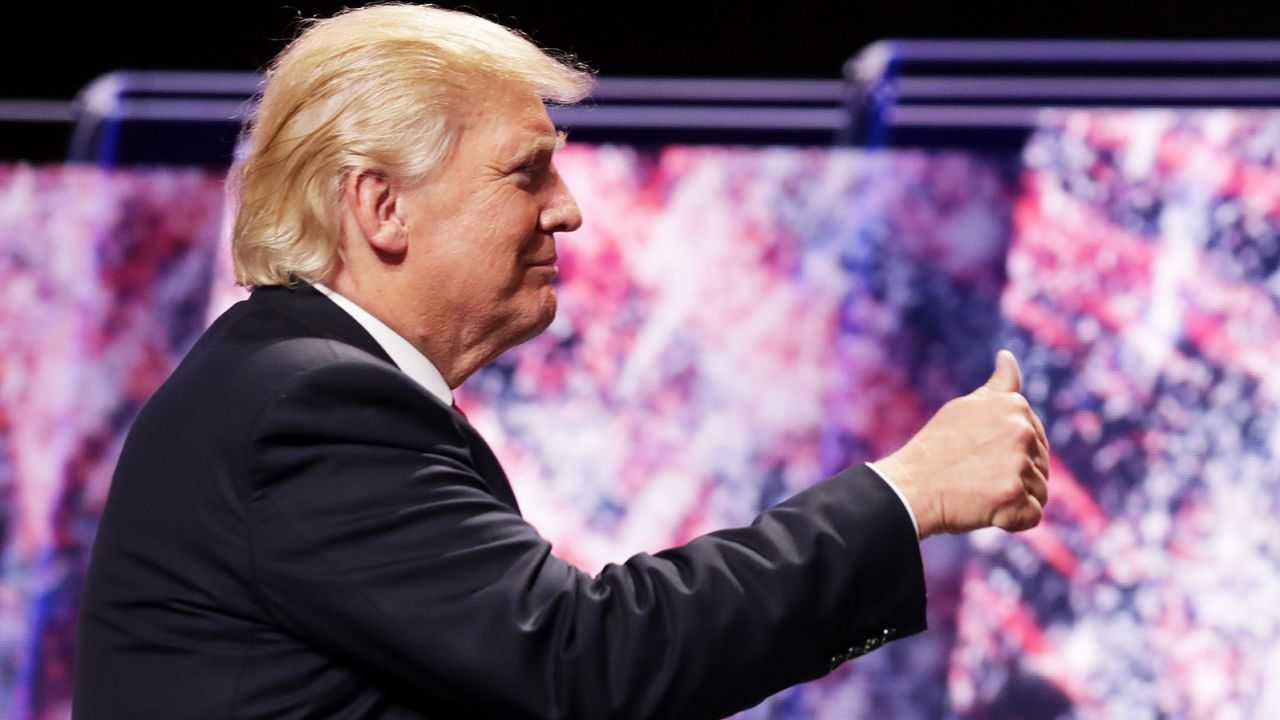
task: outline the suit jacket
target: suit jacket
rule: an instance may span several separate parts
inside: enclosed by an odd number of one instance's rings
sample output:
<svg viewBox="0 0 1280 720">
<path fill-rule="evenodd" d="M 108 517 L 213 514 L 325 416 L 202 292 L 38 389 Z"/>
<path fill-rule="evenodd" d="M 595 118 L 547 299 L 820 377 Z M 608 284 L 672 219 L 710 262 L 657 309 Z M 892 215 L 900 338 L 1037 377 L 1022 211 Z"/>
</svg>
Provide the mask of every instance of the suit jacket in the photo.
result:
<svg viewBox="0 0 1280 720">
<path fill-rule="evenodd" d="M 752 705 L 786 686 L 823 675 L 842 661 L 924 627 L 925 593 L 918 545 L 909 516 L 892 490 L 865 466 L 845 471 L 762 513 L 751 526 L 712 533 L 665 552 L 638 555 L 591 578 L 554 556 L 548 543 L 522 519 L 508 480 L 488 447 L 466 420 L 402 374 L 358 323 L 313 288 L 262 287 L 215 322 L 141 411 L 126 440 L 97 536 L 81 606 L 74 713 L 79 718 L 716 718 Z"/>
</svg>

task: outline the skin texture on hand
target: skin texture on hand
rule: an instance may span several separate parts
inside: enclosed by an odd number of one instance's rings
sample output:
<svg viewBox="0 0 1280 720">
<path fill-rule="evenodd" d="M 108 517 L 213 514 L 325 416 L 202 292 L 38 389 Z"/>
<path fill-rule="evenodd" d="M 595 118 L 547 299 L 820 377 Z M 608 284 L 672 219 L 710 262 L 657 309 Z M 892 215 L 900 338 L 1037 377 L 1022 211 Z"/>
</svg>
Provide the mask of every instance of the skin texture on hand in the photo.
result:
<svg viewBox="0 0 1280 720">
<path fill-rule="evenodd" d="M 906 498 L 918 522 L 921 538 L 940 533 L 961 533 L 993 525 L 1012 532 L 1037 526 L 1048 498 L 1048 444 L 1042 424 L 1020 393 L 1021 377 L 1016 359 L 1007 349 L 997 353 L 995 371 L 985 384 L 971 393 L 948 402 L 903 447 L 876 463 Z"/>
</svg>

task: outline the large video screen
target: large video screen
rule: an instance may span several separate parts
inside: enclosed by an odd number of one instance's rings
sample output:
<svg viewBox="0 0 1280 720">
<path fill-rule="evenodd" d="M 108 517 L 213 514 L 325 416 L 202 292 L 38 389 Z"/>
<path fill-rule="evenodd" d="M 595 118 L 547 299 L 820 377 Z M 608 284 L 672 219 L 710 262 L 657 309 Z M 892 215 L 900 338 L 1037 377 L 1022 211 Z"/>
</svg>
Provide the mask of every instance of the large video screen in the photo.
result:
<svg viewBox="0 0 1280 720">
<path fill-rule="evenodd" d="M 1013 537 L 996 531 L 925 540 L 930 630 L 847 663 L 829 677 L 779 694 L 740 718 L 1246 718 L 1280 716 L 1280 490 L 1272 448 L 1280 447 L 1280 302 L 1280 116 L 1275 113 L 1082 113 L 1049 119 L 1020 156 L 904 150 L 569 145 L 557 158 L 586 218 L 582 230 L 561 236 L 560 312 L 550 330 L 467 381 L 458 398 L 507 468 L 525 514 L 567 559 L 588 571 L 722 527 L 748 523 L 760 510 L 846 466 L 892 452 L 943 402 L 982 384 L 998 348 L 1010 347 L 1023 365 L 1025 393 L 1045 422 L 1053 449 L 1052 499 L 1042 527 Z M 4 549 L 0 588 L 0 716 L 64 717 L 68 714 L 77 592 L 119 444 L 134 413 L 215 313 L 238 296 L 227 271 L 222 177 L 192 170 L 9 166 L 0 170 L 0 499 Z"/>
</svg>

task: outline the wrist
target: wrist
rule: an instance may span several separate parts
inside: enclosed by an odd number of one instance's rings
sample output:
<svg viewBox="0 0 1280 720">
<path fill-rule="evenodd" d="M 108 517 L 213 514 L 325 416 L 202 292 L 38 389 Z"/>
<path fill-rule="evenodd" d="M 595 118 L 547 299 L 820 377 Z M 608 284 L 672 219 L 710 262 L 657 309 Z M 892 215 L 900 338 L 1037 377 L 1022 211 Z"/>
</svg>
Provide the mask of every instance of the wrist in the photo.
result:
<svg viewBox="0 0 1280 720">
<path fill-rule="evenodd" d="M 938 532 L 937 508 L 924 491 L 916 475 L 897 452 L 875 462 L 875 467 L 904 500 L 915 523 L 918 535 L 921 540 Z"/>
</svg>

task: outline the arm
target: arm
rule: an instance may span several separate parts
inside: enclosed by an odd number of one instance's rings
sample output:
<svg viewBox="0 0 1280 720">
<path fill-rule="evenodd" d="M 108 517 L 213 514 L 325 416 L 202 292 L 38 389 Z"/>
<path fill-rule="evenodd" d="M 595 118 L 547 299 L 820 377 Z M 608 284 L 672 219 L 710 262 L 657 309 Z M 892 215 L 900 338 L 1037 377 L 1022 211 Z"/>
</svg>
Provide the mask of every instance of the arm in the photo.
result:
<svg viewBox="0 0 1280 720">
<path fill-rule="evenodd" d="M 895 494 L 865 467 L 844 472 L 763 513 L 751 526 L 704 535 L 684 546 L 610 566 L 593 579 L 556 558 L 536 531 L 493 495 L 475 471 L 452 417 L 397 373 L 365 364 L 345 363 L 304 373 L 270 403 L 256 424 L 250 510 L 257 587 L 263 602 L 283 627 L 336 659 L 367 670 L 375 684 L 411 688 L 500 717 L 720 717 L 754 704 L 786 686 L 822 675 L 835 664 L 891 638 L 919 631 L 924 625 L 924 589 L 918 548 L 910 519 Z"/>
</svg>

